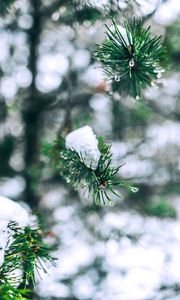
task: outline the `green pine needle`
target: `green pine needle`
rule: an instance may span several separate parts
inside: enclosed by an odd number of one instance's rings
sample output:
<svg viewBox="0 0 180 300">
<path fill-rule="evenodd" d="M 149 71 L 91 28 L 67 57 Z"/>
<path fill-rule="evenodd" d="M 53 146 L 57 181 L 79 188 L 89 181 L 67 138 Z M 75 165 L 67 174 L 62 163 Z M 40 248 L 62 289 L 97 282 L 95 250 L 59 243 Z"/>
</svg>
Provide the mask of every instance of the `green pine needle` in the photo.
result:
<svg viewBox="0 0 180 300">
<path fill-rule="evenodd" d="M 2 283 L 1 281 L 0 286 L 0 290 L 1 300 L 27 300 L 29 299 L 25 296 L 30 292 L 27 290 L 22 290 L 14 287 L 8 283 Z"/>
<path fill-rule="evenodd" d="M 100 61 L 105 72 L 112 81 L 112 90 L 120 93 L 121 94 L 130 95 L 134 97 L 140 97 L 143 90 L 155 83 L 157 79 L 159 79 L 163 71 L 162 65 L 165 60 L 165 51 L 162 44 L 162 40 L 160 36 L 156 37 L 151 37 L 150 27 L 144 29 L 141 21 L 137 22 L 135 18 L 132 24 L 126 22 L 124 23 L 127 39 L 125 39 L 114 20 L 113 21 L 113 29 L 111 29 L 106 26 L 107 30 L 107 39 L 101 44 L 96 46 L 96 49 L 94 53 L 95 58 Z"/>
<path fill-rule="evenodd" d="M 13 242 L 7 248 L 5 252 L 4 262 L 0 269 L 0 295 L 2 300 L 23 300 L 28 299 L 30 291 L 35 283 L 35 270 L 39 271 L 40 267 L 45 273 L 46 271 L 45 265 L 48 263 L 54 264 L 54 260 L 49 254 L 51 249 L 43 242 L 42 231 L 38 228 L 23 227 L 18 227 L 17 223 L 11 222 L 8 227 L 10 231 L 9 235 L 9 239 L 13 238 Z M 16 275 L 15 270 L 22 271 L 23 277 Z"/>
<path fill-rule="evenodd" d="M 132 187 L 129 183 L 120 180 L 117 175 L 121 166 L 119 167 L 114 167 L 112 164 L 112 154 L 110 150 L 111 146 L 105 144 L 102 138 L 99 138 L 99 143 L 98 147 L 100 152 L 101 152 L 101 156 L 96 170 L 89 168 L 84 164 L 82 156 L 77 154 L 76 152 L 66 148 L 65 139 L 61 137 L 59 137 L 54 144 L 52 149 L 49 153 L 53 158 L 56 166 L 61 176 L 75 189 L 80 188 L 84 188 L 88 190 L 91 197 L 92 195 L 93 203 L 99 206 L 104 206 L 107 202 L 111 205 L 115 205 L 111 198 L 117 197 L 121 197 L 120 193 L 115 189 L 119 187 L 124 187 L 134 192 L 137 192 L 138 188 Z"/>
</svg>

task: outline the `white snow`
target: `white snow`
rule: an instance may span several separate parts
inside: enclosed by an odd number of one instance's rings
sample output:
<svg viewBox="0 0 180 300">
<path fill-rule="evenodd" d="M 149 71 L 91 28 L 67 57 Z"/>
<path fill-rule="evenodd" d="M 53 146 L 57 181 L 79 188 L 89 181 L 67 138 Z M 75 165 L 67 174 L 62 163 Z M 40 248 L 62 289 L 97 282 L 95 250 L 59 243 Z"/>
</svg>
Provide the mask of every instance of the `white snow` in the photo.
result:
<svg viewBox="0 0 180 300">
<path fill-rule="evenodd" d="M 4 261 L 4 255 L 7 245 L 9 232 L 8 227 L 9 223 L 13 221 L 13 222 L 17 222 L 19 226 L 23 227 L 28 225 L 30 222 L 30 217 L 28 213 L 22 206 L 15 202 L 5 197 L 0 196 L 0 267 L 1 267 Z"/>
<path fill-rule="evenodd" d="M 66 136 L 66 147 L 72 150 L 73 151 L 77 152 L 82 159 L 85 165 L 89 168 L 93 169 L 93 170 L 97 169 L 98 164 L 101 154 L 98 148 L 98 141 L 90 126 L 85 126 L 80 128 L 73 131 Z"/>
</svg>

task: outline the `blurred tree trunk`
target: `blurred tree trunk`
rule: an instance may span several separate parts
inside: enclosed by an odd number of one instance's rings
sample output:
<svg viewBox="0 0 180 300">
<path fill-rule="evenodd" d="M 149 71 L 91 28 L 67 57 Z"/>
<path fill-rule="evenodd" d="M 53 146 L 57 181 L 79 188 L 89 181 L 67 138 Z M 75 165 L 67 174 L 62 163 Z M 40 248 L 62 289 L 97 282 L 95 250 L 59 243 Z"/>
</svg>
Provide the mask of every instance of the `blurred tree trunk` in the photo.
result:
<svg viewBox="0 0 180 300">
<path fill-rule="evenodd" d="M 41 0 L 30 0 L 32 13 L 33 23 L 31 28 L 28 33 L 29 51 L 30 49 L 29 60 L 29 69 L 32 75 L 32 81 L 29 87 L 28 96 L 24 100 L 22 115 L 24 123 L 24 131 L 25 151 L 24 155 L 25 167 L 24 176 L 26 185 L 24 193 L 24 200 L 35 210 L 38 206 L 39 199 L 36 187 L 38 177 L 39 169 L 39 133 L 40 111 L 41 113 L 39 102 L 38 91 L 36 87 L 37 67 L 38 49 L 41 32 L 41 21 L 40 10 Z"/>
</svg>

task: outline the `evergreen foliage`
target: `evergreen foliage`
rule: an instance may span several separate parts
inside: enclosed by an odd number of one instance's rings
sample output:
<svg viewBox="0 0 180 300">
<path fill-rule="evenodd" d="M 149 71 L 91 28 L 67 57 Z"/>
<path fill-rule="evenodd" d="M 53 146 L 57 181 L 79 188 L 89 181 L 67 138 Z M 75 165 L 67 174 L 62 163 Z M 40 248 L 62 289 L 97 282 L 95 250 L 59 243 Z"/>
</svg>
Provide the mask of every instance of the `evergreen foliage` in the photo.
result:
<svg viewBox="0 0 180 300">
<path fill-rule="evenodd" d="M 77 154 L 76 152 L 66 148 L 65 142 L 64 138 L 60 136 L 55 142 L 54 146 L 49 152 L 53 158 L 56 166 L 61 176 L 76 189 L 79 188 L 85 188 L 89 191 L 89 195 L 92 197 L 94 205 L 104 206 L 107 202 L 111 205 L 115 205 L 111 198 L 113 194 L 116 197 L 121 197 L 121 194 L 115 188 L 125 188 L 133 192 L 137 192 L 138 188 L 131 186 L 131 184 L 125 181 L 119 180 L 118 173 L 121 167 L 114 167 L 112 163 L 112 159 L 111 146 L 104 143 L 103 137 L 98 139 L 99 143 L 98 146 L 101 156 L 96 170 L 89 168 L 84 164 L 82 156 Z"/>
<path fill-rule="evenodd" d="M 121 94 L 130 95 L 134 97 L 140 97 L 142 92 L 145 88 L 154 84 L 156 80 L 160 78 L 163 71 L 162 65 L 165 60 L 165 52 L 162 40 L 160 36 L 156 37 L 151 37 L 150 27 L 144 30 L 142 21 L 137 21 L 134 19 L 133 23 L 127 22 L 124 23 L 126 36 L 123 35 L 116 22 L 113 19 L 113 29 L 106 26 L 107 30 L 107 39 L 101 44 L 96 47 L 94 54 L 96 59 L 102 63 L 102 66 L 105 72 L 112 81 L 112 88 L 113 92 L 117 91 Z"/>
<path fill-rule="evenodd" d="M 34 228 L 26 227 L 19 227 L 17 223 L 12 222 L 8 224 L 9 232 L 9 236 L 8 240 L 11 241 L 10 246 L 6 247 L 4 262 L 0 268 L 0 292 L 2 300 L 23 300 L 28 299 L 32 291 L 31 290 L 35 283 L 35 272 L 41 269 L 46 273 L 46 264 L 49 263 L 54 264 L 54 259 L 49 255 L 50 249 L 43 241 L 43 234 L 39 227 Z"/>
</svg>

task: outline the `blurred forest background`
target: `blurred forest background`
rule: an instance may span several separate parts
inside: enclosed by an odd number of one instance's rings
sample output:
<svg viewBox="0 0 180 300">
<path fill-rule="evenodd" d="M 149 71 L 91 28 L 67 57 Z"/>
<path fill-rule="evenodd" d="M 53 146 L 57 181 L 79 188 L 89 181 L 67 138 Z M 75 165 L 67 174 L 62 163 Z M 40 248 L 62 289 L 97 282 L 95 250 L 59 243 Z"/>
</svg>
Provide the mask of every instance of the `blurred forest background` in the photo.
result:
<svg viewBox="0 0 180 300">
<path fill-rule="evenodd" d="M 53 255 L 59 258 L 56 269 L 51 270 L 37 283 L 35 299 L 94 300 L 174 300 L 180 300 L 180 270 L 179 266 L 180 240 L 180 198 L 179 194 L 180 188 L 180 75 L 179 71 L 180 53 L 180 22 L 179 18 L 180 2 L 175 0 L 129 0 L 20 0 L 15 2 L 7 17 L 0 21 L 0 194 L 19 201 L 23 201 L 30 205 L 34 212 L 38 212 L 45 228 L 48 232 L 46 239 L 49 244 L 57 243 L 57 249 Z M 44 153 L 47 144 L 55 139 L 57 132 L 65 134 L 69 128 L 73 129 L 87 124 L 91 125 L 96 133 L 105 137 L 106 142 L 112 143 L 115 164 L 127 163 L 121 168 L 120 176 L 125 179 L 130 179 L 140 187 L 139 192 L 133 195 L 124 194 L 122 199 L 113 207 L 97 208 L 79 192 L 71 190 L 51 165 Z M 110 16 L 114 17 L 123 26 L 123 21 L 133 17 L 142 18 L 145 26 L 151 25 L 154 34 L 162 34 L 168 53 L 168 67 L 163 80 L 159 81 L 158 86 L 153 86 L 146 91 L 142 99 L 134 99 L 130 97 L 121 97 L 117 94 L 110 95 L 106 93 L 106 83 L 102 72 L 92 55 L 95 44 L 105 40 L 105 23 L 111 25 Z"/>
</svg>

